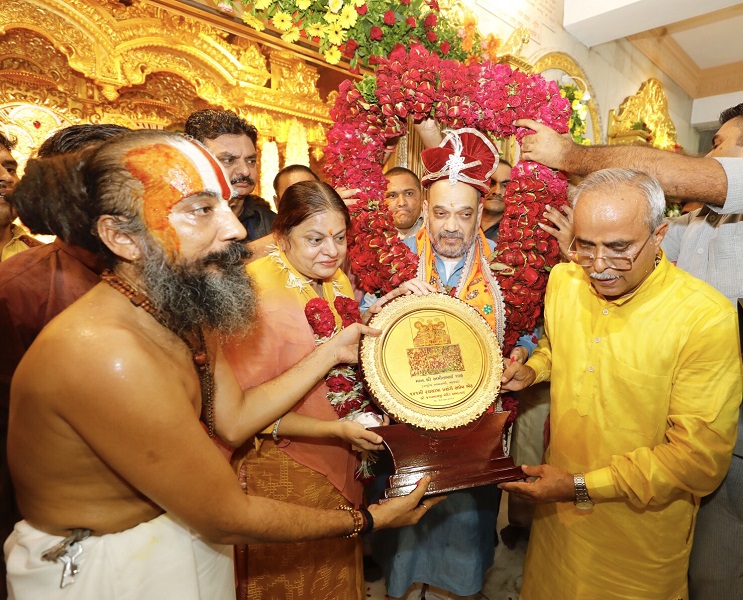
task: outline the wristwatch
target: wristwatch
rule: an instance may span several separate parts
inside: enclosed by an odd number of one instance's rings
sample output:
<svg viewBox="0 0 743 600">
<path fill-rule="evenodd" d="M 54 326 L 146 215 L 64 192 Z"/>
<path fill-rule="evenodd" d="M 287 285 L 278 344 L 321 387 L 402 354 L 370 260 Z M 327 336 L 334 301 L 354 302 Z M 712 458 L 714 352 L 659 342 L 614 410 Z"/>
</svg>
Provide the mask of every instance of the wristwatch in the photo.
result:
<svg viewBox="0 0 743 600">
<path fill-rule="evenodd" d="M 589 510 L 593 508 L 594 504 L 589 495 L 588 492 L 585 481 L 585 473 L 578 473 L 573 476 L 574 480 L 575 496 L 574 505 L 581 510 Z"/>
</svg>

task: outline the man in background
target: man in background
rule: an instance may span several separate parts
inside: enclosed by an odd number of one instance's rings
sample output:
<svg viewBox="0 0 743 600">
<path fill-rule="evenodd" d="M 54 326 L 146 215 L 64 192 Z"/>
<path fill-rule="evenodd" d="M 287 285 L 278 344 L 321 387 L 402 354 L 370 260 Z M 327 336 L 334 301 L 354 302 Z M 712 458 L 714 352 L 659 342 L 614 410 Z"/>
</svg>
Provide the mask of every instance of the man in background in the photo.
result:
<svg viewBox="0 0 743 600">
<path fill-rule="evenodd" d="M 17 173 L 18 165 L 11 153 L 14 144 L 0 132 L 0 262 L 4 261 L 13 256 L 32 247 L 40 246 L 42 243 L 31 237 L 23 227 L 13 223 L 17 215 L 10 196 L 13 189 L 19 180 Z"/>
<path fill-rule="evenodd" d="M 277 173 L 273 181 L 273 187 L 275 192 L 274 203 L 277 210 L 281 199 L 287 188 L 295 183 L 306 181 L 320 181 L 318 176 L 307 166 L 299 164 L 287 165 Z"/>
<path fill-rule="evenodd" d="M 232 111 L 207 109 L 193 112 L 188 118 L 185 125 L 185 133 L 202 143 L 215 155 L 226 171 L 235 194 L 230 202 L 231 208 L 247 231 L 247 241 L 254 241 L 266 236 L 270 233 L 275 214 L 266 200 L 252 193 L 255 189 L 258 177 L 257 152 L 257 129 Z"/>
<path fill-rule="evenodd" d="M 491 177 L 491 183 L 490 190 L 485 197 L 483 204 L 483 213 L 481 226 L 486 237 L 490 240 L 497 243 L 499 227 L 502 220 L 505 208 L 505 194 L 506 186 L 510 183 L 512 166 L 507 161 L 500 159 L 498 166 L 495 172 Z"/>
<path fill-rule="evenodd" d="M 393 167 L 384 174 L 388 182 L 385 197 L 385 201 L 392 215 L 394 224 L 401 239 L 414 238 L 423 225 L 422 204 L 422 190 L 420 181 L 414 172 L 404 167 Z"/>
</svg>

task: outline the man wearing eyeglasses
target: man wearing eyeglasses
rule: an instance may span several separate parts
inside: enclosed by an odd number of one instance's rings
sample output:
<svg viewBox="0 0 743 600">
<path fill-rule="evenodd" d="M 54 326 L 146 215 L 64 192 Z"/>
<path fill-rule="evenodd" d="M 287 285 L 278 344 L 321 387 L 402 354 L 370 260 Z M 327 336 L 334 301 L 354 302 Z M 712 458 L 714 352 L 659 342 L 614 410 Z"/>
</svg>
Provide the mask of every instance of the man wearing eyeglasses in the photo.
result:
<svg viewBox="0 0 743 600">
<path fill-rule="evenodd" d="M 574 202 L 574 239 L 568 252 L 572 262 L 556 266 L 551 273 L 545 304 L 545 335 L 526 365 L 511 364 L 504 374 L 504 389 L 515 391 L 544 380 L 551 380 L 550 442 L 545 465 L 524 466 L 529 481 L 501 484 L 505 490 L 538 503 L 526 559 L 521 599 L 556 598 L 587 599 L 688 599 L 686 576 L 695 520 L 700 498 L 714 491 L 727 471 L 735 441 L 738 411 L 742 391 L 736 315 L 730 302 L 712 287 L 670 264 L 660 247 L 668 227 L 663 218 L 665 200 L 658 181 L 642 172 L 611 168 L 590 175 L 577 189 Z"/>
<path fill-rule="evenodd" d="M 603 168 L 614 167 L 639 168 L 657 177 L 667 195 L 704 202 L 703 207 L 671 220 L 662 246 L 668 258 L 689 273 L 707 282 L 725 295 L 735 305 L 743 295 L 743 150 L 743 102 L 721 112 L 719 119 L 720 127 L 714 135 L 712 150 L 704 157 L 693 157 L 648 147 L 626 146 L 580 146 L 546 126 L 527 120 L 518 123 L 534 130 L 534 134 L 525 137 L 522 148 L 525 158 L 581 175 Z M 743 599 L 743 449 L 743 411 L 738 420 L 738 438 L 728 474 L 715 492 L 704 498 L 697 518 L 689 572 L 690 600 L 706 600 L 712 598 Z M 572 237 L 569 213 L 566 219 L 553 209 L 544 215 L 556 225 L 544 228 L 567 243 Z"/>
</svg>

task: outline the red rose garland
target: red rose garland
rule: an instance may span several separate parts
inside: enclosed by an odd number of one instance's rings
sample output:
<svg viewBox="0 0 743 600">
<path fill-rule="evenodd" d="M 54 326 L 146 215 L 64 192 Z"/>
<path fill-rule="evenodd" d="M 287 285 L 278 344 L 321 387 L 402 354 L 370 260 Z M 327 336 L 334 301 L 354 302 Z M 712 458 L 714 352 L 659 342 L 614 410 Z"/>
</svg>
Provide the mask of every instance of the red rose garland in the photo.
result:
<svg viewBox="0 0 743 600">
<path fill-rule="evenodd" d="M 327 396 L 339 419 L 347 418 L 355 413 L 364 412 L 373 412 L 373 406 L 365 393 L 363 383 L 358 381 L 356 365 L 341 364 L 332 368 L 326 376 L 325 381 L 329 391 Z M 316 343 L 322 343 L 328 340 L 336 331 L 335 318 L 328 302 L 321 298 L 314 298 L 305 305 L 305 315 L 312 329 L 316 339 Z M 342 328 L 362 320 L 356 300 L 342 296 L 336 296 L 334 306 L 342 321 Z"/>
<path fill-rule="evenodd" d="M 384 199 L 386 184 L 381 165 L 387 140 L 405 134 L 407 115 L 417 120 L 433 116 L 447 128 L 473 127 L 498 137 L 516 135 L 519 143 L 528 130 L 515 128 L 514 120 L 529 118 L 548 125 L 561 133 L 567 132 L 571 108 L 568 100 L 561 97 L 556 83 L 547 81 L 540 75 L 528 75 L 507 65 L 490 62 L 466 64 L 442 59 L 419 45 L 413 45 L 409 52 L 402 46 L 395 48 L 386 59 L 380 59 L 375 78 L 367 78 L 356 85 L 347 80 L 340 86 L 338 99 L 331 113 L 336 123 L 328 134 L 326 170 L 333 185 L 360 189 L 359 200 L 351 209 L 353 225 L 349 241 L 349 261 L 363 291 L 388 292 L 416 275 L 417 258 L 399 239 Z M 506 204 L 493 265 L 504 297 L 506 317 L 504 353 L 509 353 L 521 333 L 532 331 L 539 316 L 549 270 L 560 259 L 557 241 L 537 226 L 548 203 L 556 208 L 566 204 L 567 181 L 564 175 L 532 162 L 520 162 L 514 167 L 505 198 Z"/>
<path fill-rule="evenodd" d="M 332 368 L 326 375 L 325 382 L 328 389 L 327 397 L 339 419 L 347 419 L 354 420 L 354 416 L 367 412 L 378 413 L 366 394 L 363 383 L 358 380 L 357 365 L 341 364 Z M 323 343 L 336 333 L 335 318 L 328 302 L 321 298 L 314 298 L 305 305 L 305 315 L 313 331 L 317 344 Z M 333 305 L 341 320 L 343 329 L 362 320 L 357 300 L 340 295 L 335 297 Z M 371 467 L 376 460 L 375 454 L 364 450 L 361 454 L 361 464 L 356 473 L 357 478 L 364 480 L 371 478 L 373 474 Z"/>
</svg>

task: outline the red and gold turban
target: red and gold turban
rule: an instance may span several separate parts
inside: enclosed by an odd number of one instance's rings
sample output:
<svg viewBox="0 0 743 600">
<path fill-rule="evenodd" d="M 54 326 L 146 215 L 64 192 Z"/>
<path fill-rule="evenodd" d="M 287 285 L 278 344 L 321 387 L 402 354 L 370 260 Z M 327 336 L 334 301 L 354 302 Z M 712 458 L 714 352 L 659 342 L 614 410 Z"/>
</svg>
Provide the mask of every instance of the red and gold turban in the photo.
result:
<svg viewBox="0 0 743 600">
<path fill-rule="evenodd" d="M 426 149 L 422 152 L 421 157 L 426 171 L 421 180 L 423 186 L 428 186 L 436 181 L 447 178 L 452 186 L 458 181 L 471 185 L 486 195 L 490 188 L 490 178 L 496 169 L 499 161 L 497 150 L 492 142 L 478 130 L 471 128 L 464 128 L 457 130 L 445 130 L 446 137 L 438 147 Z"/>
</svg>

